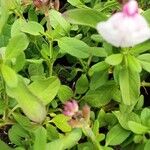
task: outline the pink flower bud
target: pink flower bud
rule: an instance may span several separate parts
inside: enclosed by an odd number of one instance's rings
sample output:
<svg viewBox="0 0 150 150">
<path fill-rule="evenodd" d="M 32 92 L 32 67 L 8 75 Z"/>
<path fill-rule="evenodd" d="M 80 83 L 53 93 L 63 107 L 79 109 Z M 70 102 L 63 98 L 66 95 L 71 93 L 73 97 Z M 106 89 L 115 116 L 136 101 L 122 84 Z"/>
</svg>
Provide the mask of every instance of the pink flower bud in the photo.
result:
<svg viewBox="0 0 150 150">
<path fill-rule="evenodd" d="M 136 1 L 134 0 L 129 1 L 127 4 L 126 3 L 123 7 L 123 13 L 128 16 L 133 16 L 137 14 L 138 14 L 138 5 Z"/>
<path fill-rule="evenodd" d="M 75 115 L 76 111 L 77 113 L 79 109 L 78 104 L 75 100 L 71 100 L 73 101 L 69 101 L 65 103 L 64 108 L 63 114 L 67 116 L 73 117 L 71 116 Z"/>
<path fill-rule="evenodd" d="M 98 31 L 105 40 L 109 43 L 117 47 L 128 47 L 133 46 L 137 44 L 141 43 L 149 39 L 150 37 L 150 30 L 149 26 L 144 17 L 139 14 L 138 9 L 138 5 L 136 1 L 135 0 L 131 0 L 123 6 L 123 8 L 122 12 L 119 12 L 113 15 L 107 21 L 98 23 L 97 28 Z"/>
</svg>

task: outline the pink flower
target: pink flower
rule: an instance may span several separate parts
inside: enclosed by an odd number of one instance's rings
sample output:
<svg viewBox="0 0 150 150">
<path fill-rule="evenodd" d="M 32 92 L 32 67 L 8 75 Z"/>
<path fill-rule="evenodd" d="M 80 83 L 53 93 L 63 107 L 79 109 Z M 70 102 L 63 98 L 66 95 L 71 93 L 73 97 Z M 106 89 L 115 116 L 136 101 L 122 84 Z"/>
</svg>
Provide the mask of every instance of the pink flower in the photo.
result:
<svg viewBox="0 0 150 150">
<path fill-rule="evenodd" d="M 65 103 L 64 108 L 63 114 L 67 116 L 70 116 L 71 117 L 76 114 L 76 112 L 80 111 L 79 110 L 78 103 L 74 100 L 70 101 L 69 101 Z"/>
<path fill-rule="evenodd" d="M 137 44 L 141 43 L 149 39 L 150 39 L 150 29 L 144 17 L 140 15 L 138 9 L 138 5 L 136 1 L 135 0 L 131 0 L 123 6 L 122 12 L 119 12 L 113 15 L 105 22 L 102 22 L 98 23 L 97 28 L 98 31 L 107 42 L 117 47 L 128 47 L 133 46 Z"/>
</svg>

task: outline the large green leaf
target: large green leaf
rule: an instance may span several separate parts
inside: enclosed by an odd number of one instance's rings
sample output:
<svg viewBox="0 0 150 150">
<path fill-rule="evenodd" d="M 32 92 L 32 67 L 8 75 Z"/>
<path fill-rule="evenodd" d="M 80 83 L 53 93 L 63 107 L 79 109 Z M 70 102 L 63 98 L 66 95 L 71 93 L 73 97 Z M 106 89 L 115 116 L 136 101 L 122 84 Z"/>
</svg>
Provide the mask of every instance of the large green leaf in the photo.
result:
<svg viewBox="0 0 150 150">
<path fill-rule="evenodd" d="M 74 38 L 64 37 L 58 40 L 58 45 L 60 48 L 62 53 L 67 53 L 78 58 L 88 58 L 89 56 L 89 46 L 87 44 L 80 40 Z"/>
<path fill-rule="evenodd" d="M 106 146 L 111 145 L 118 145 L 122 143 L 122 142 L 126 140 L 126 139 L 130 134 L 130 132 L 126 130 L 125 130 L 118 124 L 116 125 L 112 128 L 111 128 L 106 137 Z"/>
<path fill-rule="evenodd" d="M 19 33 L 21 34 L 18 34 L 10 39 L 9 44 L 7 45 L 5 57 L 7 58 L 5 59 L 10 59 L 15 58 L 23 52 L 27 47 L 29 43 L 29 41 L 27 37 L 24 33 Z"/>
<path fill-rule="evenodd" d="M 60 87 L 60 82 L 58 78 L 56 77 L 49 77 L 51 78 L 44 79 L 40 79 L 35 81 L 28 86 L 30 91 L 39 98 L 41 102 L 45 105 L 46 105 L 52 101 L 57 94 Z"/>
<path fill-rule="evenodd" d="M 19 105 L 22 109 L 25 114 L 26 114 L 28 118 L 35 122 L 41 123 L 45 118 L 46 116 L 46 109 L 45 107 L 37 96 L 33 95 L 26 85 L 25 84 L 22 78 L 20 76 L 19 79 L 17 87 L 13 88 L 11 88 L 7 87 L 7 94 L 11 97 L 15 98 Z"/>
<path fill-rule="evenodd" d="M 73 9 L 69 10 L 64 14 L 66 18 L 70 23 L 75 24 L 83 25 L 88 26 L 95 28 L 98 22 L 106 20 L 107 17 L 101 12 L 99 12 L 93 9 L 87 8 L 85 9 Z"/>
<path fill-rule="evenodd" d="M 119 76 L 119 81 L 122 97 L 124 104 L 129 105 L 134 104 L 138 99 L 140 92 L 140 78 L 139 73 L 134 71 L 135 70 L 131 70 L 125 67 L 123 67 L 120 69 Z"/>
</svg>

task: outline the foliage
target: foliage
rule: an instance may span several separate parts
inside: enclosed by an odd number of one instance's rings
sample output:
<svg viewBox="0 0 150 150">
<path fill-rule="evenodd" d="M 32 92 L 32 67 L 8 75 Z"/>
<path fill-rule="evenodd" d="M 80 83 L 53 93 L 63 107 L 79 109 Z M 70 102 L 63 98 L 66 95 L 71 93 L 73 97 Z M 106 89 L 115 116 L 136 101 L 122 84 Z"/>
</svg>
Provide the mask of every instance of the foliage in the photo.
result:
<svg viewBox="0 0 150 150">
<path fill-rule="evenodd" d="M 35 6 L 32 0 L 0 0 L 0 98 L 0 129 L 8 128 L 8 136 L 9 142 L 5 141 L 1 136 L 0 145 L 1 150 L 46 150 L 55 149 L 62 150 L 66 149 L 89 150 L 111 150 L 119 148 L 122 150 L 133 149 L 148 150 L 150 145 L 150 116 L 149 99 L 146 94 L 150 94 L 147 87 L 150 87 L 149 72 L 150 74 L 150 41 L 148 40 L 131 48 L 126 48 L 122 49 L 114 47 L 106 42 L 96 31 L 96 26 L 98 22 L 105 21 L 114 12 L 120 10 L 121 6 L 116 0 L 107 0 L 103 1 L 91 0 L 67 0 L 67 2 L 61 3 L 59 11 L 55 8 L 58 1 L 53 2 L 54 7 L 43 4 L 39 7 Z M 68 122 L 71 118 L 62 114 L 62 107 L 65 102 L 74 98 L 80 106 L 88 104 L 91 109 L 89 125 L 82 128 L 73 129 Z M 150 9 L 148 9 L 149 1 L 140 0 L 139 4 L 143 10 L 142 13 L 150 25 Z"/>
</svg>

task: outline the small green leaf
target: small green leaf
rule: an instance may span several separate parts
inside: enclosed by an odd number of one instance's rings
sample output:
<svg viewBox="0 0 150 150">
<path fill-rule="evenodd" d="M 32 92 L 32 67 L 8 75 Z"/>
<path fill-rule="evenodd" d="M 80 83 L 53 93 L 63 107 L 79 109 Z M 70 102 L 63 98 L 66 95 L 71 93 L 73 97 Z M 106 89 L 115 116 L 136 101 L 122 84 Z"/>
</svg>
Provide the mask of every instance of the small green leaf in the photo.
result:
<svg viewBox="0 0 150 150">
<path fill-rule="evenodd" d="M 108 56 L 105 60 L 105 62 L 111 65 L 115 65 L 113 66 L 120 64 L 122 62 L 123 56 L 122 54 L 115 54 Z"/>
<path fill-rule="evenodd" d="M 65 85 L 61 85 L 59 90 L 58 93 L 58 98 L 63 102 L 67 101 L 68 100 L 73 96 L 73 92 L 71 88 Z"/>
<path fill-rule="evenodd" d="M 138 58 L 139 59 L 142 66 L 144 70 L 148 71 L 149 73 L 150 71 L 150 54 L 146 53 L 146 54 L 139 55 Z"/>
<path fill-rule="evenodd" d="M 129 127 L 131 131 L 137 134 L 144 134 L 148 132 L 149 130 L 149 128 L 139 123 L 133 121 L 129 121 L 128 123 L 128 127 Z"/>
<path fill-rule="evenodd" d="M 150 127 L 150 109 L 148 108 L 144 108 L 141 113 L 141 120 L 143 125 Z"/>
<path fill-rule="evenodd" d="M 47 133 L 45 128 L 41 126 L 39 127 L 34 131 L 35 139 L 33 147 L 33 150 L 45 150 L 46 149 L 47 137 Z"/>
<path fill-rule="evenodd" d="M 89 75 L 91 75 L 95 72 L 100 72 L 105 70 L 109 68 L 109 66 L 106 62 L 102 61 L 98 63 L 97 63 L 90 68 L 89 71 Z"/>
<path fill-rule="evenodd" d="M 36 36 L 41 35 L 41 33 L 44 33 L 44 29 L 42 25 L 38 23 L 33 21 L 28 21 L 30 22 L 24 22 L 24 24 L 22 23 L 21 27 L 21 31 L 25 33 L 26 33 Z"/>
<path fill-rule="evenodd" d="M 68 123 L 68 122 L 70 119 L 71 118 L 62 114 L 55 116 L 51 121 L 61 130 L 64 132 L 68 132 L 71 131 L 71 127 Z"/>
<path fill-rule="evenodd" d="M 142 68 L 140 63 L 138 59 L 131 55 L 128 55 L 127 57 L 128 61 L 128 65 L 131 71 L 132 70 L 137 71 L 137 72 L 141 72 L 142 70 Z"/>
<path fill-rule="evenodd" d="M 18 79 L 17 75 L 14 70 L 9 67 L 5 65 L 2 65 L 1 68 L 1 72 L 5 81 L 7 85 L 8 86 L 12 88 L 12 87 L 16 87 L 18 83 Z"/>
<path fill-rule="evenodd" d="M 54 128 L 54 126 L 50 124 L 46 124 L 47 136 L 48 140 L 51 140 L 49 141 L 55 140 L 59 138 L 59 133 L 56 128 L 55 126 Z"/>
<path fill-rule="evenodd" d="M 89 82 L 86 75 L 84 74 L 82 75 L 81 76 L 78 80 L 77 80 L 75 88 L 76 90 L 75 89 L 76 93 L 81 94 L 85 93 L 87 90 L 89 86 Z"/>
<path fill-rule="evenodd" d="M 7 46 L 5 55 L 6 59 L 10 59 L 15 58 L 23 52 L 27 47 L 29 43 L 29 41 L 27 37 L 24 33 L 19 33 L 21 34 L 18 34 L 10 39 L 10 40 Z"/>
<path fill-rule="evenodd" d="M 87 44 L 80 40 L 74 38 L 64 37 L 58 40 L 58 45 L 60 48 L 62 53 L 67 53 L 78 58 L 88 58 L 89 56 L 89 46 Z"/>
<path fill-rule="evenodd" d="M 126 140 L 126 139 L 130 134 L 130 132 L 126 130 L 125 130 L 118 124 L 116 125 L 112 128 L 110 130 L 106 136 L 106 146 L 111 145 L 118 145 L 122 143 L 122 142 Z"/>
</svg>

